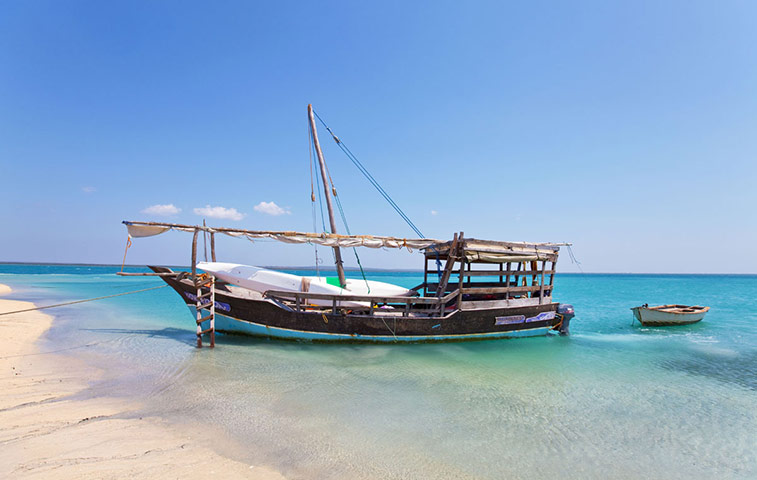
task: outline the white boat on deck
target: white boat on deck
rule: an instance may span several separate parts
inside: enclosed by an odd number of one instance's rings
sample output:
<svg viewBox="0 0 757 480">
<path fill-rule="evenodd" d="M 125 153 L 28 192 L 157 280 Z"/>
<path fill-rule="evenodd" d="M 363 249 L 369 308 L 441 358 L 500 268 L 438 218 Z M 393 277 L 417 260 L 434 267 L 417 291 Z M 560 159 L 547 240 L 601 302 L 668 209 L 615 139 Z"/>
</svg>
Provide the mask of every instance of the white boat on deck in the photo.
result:
<svg viewBox="0 0 757 480">
<path fill-rule="evenodd" d="M 705 306 L 691 306 L 674 304 L 655 306 L 650 307 L 646 304 L 641 306 L 632 308 L 634 318 L 640 322 L 643 326 L 662 326 L 683 325 L 692 324 L 701 321 L 710 308 Z"/>
<path fill-rule="evenodd" d="M 384 297 L 416 296 L 417 292 L 403 287 L 383 282 L 359 279 L 346 279 L 346 288 L 341 288 L 337 277 L 300 276 L 249 265 L 219 262 L 198 262 L 197 268 L 213 275 L 229 283 L 263 294 L 269 290 L 299 292 L 309 292 L 319 294 L 344 295 L 362 295 Z M 371 305 L 367 302 L 351 301 L 339 301 L 336 306 L 353 307 L 365 307 Z M 315 305 L 332 306 L 333 300 L 313 299 L 308 299 L 308 303 Z"/>
</svg>

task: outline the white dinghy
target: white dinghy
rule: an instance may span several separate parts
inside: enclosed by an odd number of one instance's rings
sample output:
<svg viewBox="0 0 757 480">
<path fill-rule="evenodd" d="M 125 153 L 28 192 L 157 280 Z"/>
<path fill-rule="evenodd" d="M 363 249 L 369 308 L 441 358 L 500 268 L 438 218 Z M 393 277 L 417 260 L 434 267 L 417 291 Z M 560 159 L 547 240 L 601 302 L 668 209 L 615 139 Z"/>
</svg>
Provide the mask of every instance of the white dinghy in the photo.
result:
<svg viewBox="0 0 757 480">
<path fill-rule="evenodd" d="M 704 306 L 692 306 L 673 304 L 657 306 L 649 306 L 646 304 L 641 306 L 632 308 L 634 318 L 640 322 L 643 326 L 662 326 L 687 325 L 701 321 L 709 310 L 710 307 Z"/>
</svg>

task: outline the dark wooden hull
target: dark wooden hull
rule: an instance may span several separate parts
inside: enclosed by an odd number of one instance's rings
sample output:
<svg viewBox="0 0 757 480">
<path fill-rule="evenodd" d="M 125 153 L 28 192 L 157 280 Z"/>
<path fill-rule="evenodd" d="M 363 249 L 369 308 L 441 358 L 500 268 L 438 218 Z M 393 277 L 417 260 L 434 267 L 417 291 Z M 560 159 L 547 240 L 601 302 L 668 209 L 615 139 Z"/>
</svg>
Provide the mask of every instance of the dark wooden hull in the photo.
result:
<svg viewBox="0 0 757 480">
<path fill-rule="evenodd" d="M 298 311 L 285 304 L 266 299 L 254 299 L 241 297 L 221 287 L 216 287 L 216 331 L 295 340 L 371 342 L 417 342 L 462 341 L 537 335 L 543 335 L 560 326 L 560 316 L 556 314 L 558 303 L 546 303 L 541 305 L 469 310 L 450 309 L 444 316 L 434 315 L 430 311 L 429 316 L 371 315 L 364 313 L 351 313 L 348 309 L 334 312 L 330 310 Z M 180 280 L 167 276 L 162 277 L 182 298 L 188 307 L 195 309 L 196 290 L 190 279 Z M 166 272 L 171 270 L 150 266 L 155 272 Z"/>
</svg>

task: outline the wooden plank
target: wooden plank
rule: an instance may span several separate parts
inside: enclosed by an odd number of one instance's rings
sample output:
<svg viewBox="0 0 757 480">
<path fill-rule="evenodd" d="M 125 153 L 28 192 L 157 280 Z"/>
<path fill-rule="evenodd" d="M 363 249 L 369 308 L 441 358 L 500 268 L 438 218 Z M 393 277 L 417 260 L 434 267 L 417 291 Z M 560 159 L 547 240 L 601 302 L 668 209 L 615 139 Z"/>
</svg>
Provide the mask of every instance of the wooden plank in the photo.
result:
<svg viewBox="0 0 757 480">
<path fill-rule="evenodd" d="M 436 304 L 442 301 L 447 301 L 457 294 L 457 290 L 441 298 L 435 297 L 406 297 L 386 296 L 382 297 L 363 295 L 337 295 L 322 293 L 285 291 L 267 290 L 263 296 L 289 298 L 293 299 L 298 296 L 301 298 L 330 300 L 335 301 L 357 301 L 381 303 L 393 303 L 430 304 Z"/>
<path fill-rule="evenodd" d="M 479 277 L 493 277 L 502 276 L 502 272 L 493 270 L 489 271 L 466 271 L 464 276 Z M 540 270 L 526 270 L 519 273 L 522 275 L 539 275 L 543 272 Z M 548 270 L 543 273 L 549 274 L 553 272 Z"/>
<path fill-rule="evenodd" d="M 458 244 L 459 238 L 456 232 L 453 237 L 452 245 L 450 251 L 450 255 L 448 259 L 443 272 L 442 277 L 439 281 L 439 287 L 437 290 L 437 296 L 441 296 L 446 289 L 454 264 L 456 260 L 455 256 L 457 252 L 458 248 Z"/>
<path fill-rule="evenodd" d="M 537 291 L 541 290 L 539 285 L 532 286 L 526 285 L 528 286 L 495 287 L 477 288 L 464 288 L 461 293 L 468 294 L 485 294 L 508 293 L 524 293 Z"/>
</svg>

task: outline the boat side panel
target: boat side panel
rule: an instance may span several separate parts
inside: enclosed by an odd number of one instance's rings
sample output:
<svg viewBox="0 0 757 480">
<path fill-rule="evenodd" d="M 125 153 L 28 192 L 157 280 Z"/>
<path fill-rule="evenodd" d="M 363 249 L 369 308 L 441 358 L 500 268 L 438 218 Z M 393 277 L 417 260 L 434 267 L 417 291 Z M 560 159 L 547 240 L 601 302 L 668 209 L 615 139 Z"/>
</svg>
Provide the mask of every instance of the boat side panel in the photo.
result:
<svg viewBox="0 0 757 480">
<path fill-rule="evenodd" d="M 216 289 L 216 313 L 235 320 L 282 331 L 304 332 L 309 335 L 340 336 L 354 339 L 363 337 L 372 338 L 390 337 L 393 342 L 396 337 L 411 337 L 412 341 L 442 339 L 449 337 L 490 335 L 511 336 L 520 331 L 545 332 L 559 323 L 554 314 L 558 304 L 550 304 L 488 310 L 458 311 L 445 318 L 429 318 L 353 315 L 340 313 L 298 312 L 285 309 L 271 302 L 244 299 L 226 294 L 221 290 Z M 195 291 L 193 285 L 187 281 L 177 281 L 168 277 L 163 279 L 180 294 L 188 306 L 194 307 Z M 249 327 L 238 327 L 246 331 L 257 328 Z M 304 335 L 297 332 L 297 339 Z M 217 324 L 217 330 L 224 330 Z"/>
<path fill-rule="evenodd" d="M 297 340 L 320 341 L 342 341 L 387 343 L 400 342 L 433 342 L 483 340 L 491 339 L 525 337 L 546 335 L 552 327 L 542 327 L 524 330 L 475 334 L 445 335 L 400 335 L 396 336 L 390 335 L 339 334 L 296 330 L 269 326 L 253 322 L 243 321 L 217 314 L 216 323 L 216 330 L 223 333 L 241 334 L 261 337 Z"/>
<path fill-rule="evenodd" d="M 696 323 L 700 321 L 704 318 L 706 311 L 702 311 L 693 313 L 676 313 L 644 308 L 634 309 L 634 314 L 644 326 L 663 326 L 686 325 Z"/>
</svg>

